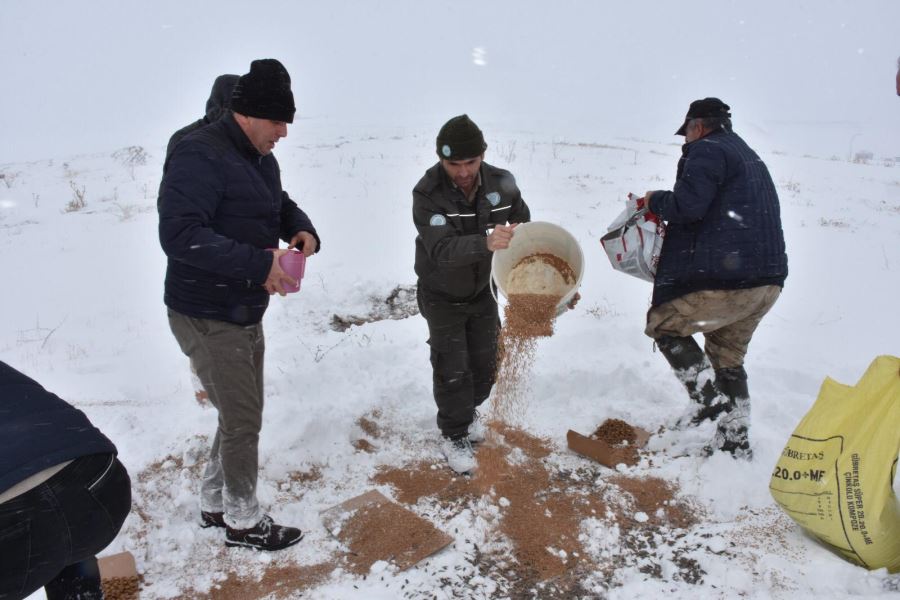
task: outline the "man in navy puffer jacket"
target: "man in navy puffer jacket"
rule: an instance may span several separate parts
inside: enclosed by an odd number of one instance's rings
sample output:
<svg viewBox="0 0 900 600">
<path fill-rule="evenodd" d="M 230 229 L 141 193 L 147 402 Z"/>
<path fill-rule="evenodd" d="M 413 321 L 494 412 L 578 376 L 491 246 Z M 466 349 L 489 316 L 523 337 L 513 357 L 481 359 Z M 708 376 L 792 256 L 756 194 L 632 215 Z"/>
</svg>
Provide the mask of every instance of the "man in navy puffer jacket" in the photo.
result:
<svg viewBox="0 0 900 600">
<path fill-rule="evenodd" d="M 289 75 L 281 63 L 273 59 L 252 61 L 250 72 L 240 77 L 232 93 L 230 114 L 185 136 L 176 144 L 162 182 L 158 201 L 160 242 L 168 257 L 164 300 L 168 310 L 170 326 L 183 352 L 190 358 L 205 389 L 218 412 L 218 425 L 201 489 L 201 525 L 225 528 L 227 545 L 277 551 L 298 542 L 303 536 L 299 529 L 274 524 L 271 518 L 262 514 L 256 497 L 259 434 L 262 422 L 264 337 L 261 322 L 271 294 L 284 292 L 297 282 L 282 270 L 277 259 L 288 250 L 276 249 L 280 239 L 310 256 L 320 248 L 319 238 L 309 218 L 282 189 L 278 164 L 271 152 L 279 139 L 286 136 L 295 111 Z"/>
<path fill-rule="evenodd" d="M 716 97 L 692 102 L 682 127 L 675 133 L 686 137 L 673 191 L 646 192 L 645 199 L 650 211 L 666 221 L 667 228 L 654 283 L 652 306 L 648 313 L 646 332 L 656 343 L 688 390 L 692 402 L 687 413 L 679 421 L 680 426 L 697 425 L 708 419 L 718 421 L 716 437 L 707 451 L 718 449 L 749 460 L 749 395 L 743 362 L 751 338 L 760 321 L 776 302 L 788 272 L 777 191 L 765 165 L 753 150 L 732 130 L 729 107 Z M 691 335 L 702 331 L 705 337 L 705 353 Z"/>
</svg>

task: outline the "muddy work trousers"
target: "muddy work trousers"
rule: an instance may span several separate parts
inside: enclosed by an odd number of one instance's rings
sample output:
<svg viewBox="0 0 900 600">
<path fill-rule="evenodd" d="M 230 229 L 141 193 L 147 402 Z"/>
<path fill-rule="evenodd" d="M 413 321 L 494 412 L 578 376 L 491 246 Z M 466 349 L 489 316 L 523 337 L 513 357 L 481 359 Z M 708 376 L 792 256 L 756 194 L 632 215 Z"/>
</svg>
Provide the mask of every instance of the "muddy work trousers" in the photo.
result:
<svg viewBox="0 0 900 600">
<path fill-rule="evenodd" d="M 263 413 L 263 388 L 264 336 L 261 324 L 243 326 L 215 320 L 194 318 L 169 310 L 168 315 L 171 329 L 182 350 L 191 360 L 210 401 L 218 411 L 218 424 L 201 488 L 200 510 L 211 512 L 224 512 L 224 521 L 236 530 L 255 526 L 262 517 L 256 494 L 258 471 L 258 445 Z"/>
<path fill-rule="evenodd" d="M 418 300 L 420 311 L 428 323 L 430 355 L 433 372 L 433 393 L 438 408 L 437 425 L 443 435 L 452 438 L 464 436 L 473 420 L 475 411 L 489 396 L 496 377 L 498 336 L 500 323 L 497 304 L 487 288 L 474 301 L 463 303 L 452 303 L 437 297 L 419 287 Z"/>
<path fill-rule="evenodd" d="M 647 315 L 646 335 L 655 339 L 665 336 L 685 337 L 702 332 L 705 338 L 705 351 L 714 369 L 741 367 L 751 339 L 761 320 L 772 307 L 781 293 L 781 287 L 772 285 L 746 289 L 726 290 L 705 290 L 690 293 L 650 309 Z"/>
</svg>

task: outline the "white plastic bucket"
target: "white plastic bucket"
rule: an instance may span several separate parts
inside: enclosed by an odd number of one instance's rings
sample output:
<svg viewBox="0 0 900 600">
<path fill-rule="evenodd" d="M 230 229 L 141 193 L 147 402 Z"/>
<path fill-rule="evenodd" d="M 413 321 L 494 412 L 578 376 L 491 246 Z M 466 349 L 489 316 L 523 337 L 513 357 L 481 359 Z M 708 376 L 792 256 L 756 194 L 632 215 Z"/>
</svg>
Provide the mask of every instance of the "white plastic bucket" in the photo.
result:
<svg viewBox="0 0 900 600">
<path fill-rule="evenodd" d="M 576 275 L 576 280 L 569 290 L 564 294 L 557 306 L 558 314 L 564 311 L 567 304 L 573 299 L 582 282 L 584 270 L 584 258 L 580 244 L 567 230 L 553 223 L 537 221 L 517 225 L 508 249 L 494 251 L 491 266 L 491 278 L 493 284 L 504 298 L 508 298 L 507 280 L 510 273 L 522 259 L 537 253 L 547 253 L 558 257 L 568 263 Z"/>
</svg>

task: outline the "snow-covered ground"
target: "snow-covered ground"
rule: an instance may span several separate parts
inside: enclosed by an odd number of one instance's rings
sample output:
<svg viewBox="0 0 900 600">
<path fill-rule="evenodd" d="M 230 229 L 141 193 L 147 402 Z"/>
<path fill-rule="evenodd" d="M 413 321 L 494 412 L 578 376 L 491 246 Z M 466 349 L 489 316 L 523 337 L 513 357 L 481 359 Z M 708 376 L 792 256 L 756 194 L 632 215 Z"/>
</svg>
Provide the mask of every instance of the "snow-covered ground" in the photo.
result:
<svg viewBox="0 0 900 600">
<path fill-rule="evenodd" d="M 5 86 L 0 98 L 0 281 L 0 357 L 80 407 L 116 442 L 134 483 L 134 510 L 109 552 L 129 549 L 137 558 L 145 598 L 255 597 L 284 580 L 314 598 L 518 597 L 530 590 L 500 566 L 503 552 L 516 556 L 496 527 L 519 507 L 491 496 L 452 501 L 423 498 L 409 507 L 454 537 L 455 543 L 415 569 L 398 573 L 381 563 L 365 579 L 345 568 L 341 546 L 323 529 L 318 512 L 373 487 L 398 500 L 402 493 L 372 479 L 381 467 L 440 475 L 425 321 L 420 317 L 380 320 L 337 332 L 332 322 L 385 313 L 383 301 L 399 285 L 414 285 L 411 188 L 435 159 L 433 139 L 445 119 L 466 111 L 486 132 L 489 162 L 512 169 L 535 218 L 561 224 L 575 235 L 585 251 L 586 269 L 579 308 L 559 318 L 554 336 L 539 343 L 521 427 L 548 440 L 552 451 L 541 463 L 572 496 L 593 492 L 616 514 L 582 521 L 577 544 L 594 571 L 572 568 L 576 596 L 797 598 L 898 597 L 898 577 L 851 566 L 806 537 L 774 504 L 766 488 L 776 460 L 792 429 L 814 400 L 824 376 L 854 384 L 877 354 L 900 354 L 896 299 L 900 291 L 900 173 L 896 136 L 900 120 L 893 84 L 900 3 L 895 0 L 711 2 L 707 0 L 610 2 L 516 0 L 271 2 L 257 8 L 232 0 L 74 3 L 6 0 L 0 22 L 0 58 Z M 220 532 L 198 529 L 195 491 L 216 413 L 196 403 L 188 367 L 168 328 L 161 296 L 165 262 L 157 240 L 155 203 L 165 143 L 172 131 L 199 117 L 214 76 L 245 72 L 253 58 L 278 57 L 291 72 L 299 113 L 277 151 L 285 187 L 312 217 L 323 239 L 323 251 L 309 261 L 301 293 L 273 300 L 267 315 L 267 403 L 261 443 L 260 497 L 276 519 L 303 527 L 307 539 L 276 556 L 224 550 Z M 675 439 L 676 449 L 618 474 L 571 454 L 564 445 L 568 428 L 586 433 L 608 417 L 653 429 L 682 410 L 685 392 L 642 332 L 650 285 L 612 271 L 597 242 L 628 194 L 672 186 L 681 138 L 671 136 L 692 99 L 717 95 L 732 105 L 736 130 L 759 150 L 779 188 L 791 270 L 784 293 L 755 336 L 747 361 L 753 405 L 753 463 L 671 456 L 705 442 L 709 428 Z M 673 508 L 694 506 L 694 524 L 682 530 L 639 520 L 624 488 L 643 476 L 678 486 Z M 537 597 L 560 597 L 566 577 L 533 589 Z M 848 162 L 861 150 L 875 153 L 869 165 Z"/>
<path fill-rule="evenodd" d="M 215 425 L 215 412 L 196 403 L 187 363 L 169 331 L 161 298 L 165 261 L 157 240 L 155 201 L 164 147 L 118 151 L 0 165 L 0 250 L 4 291 L 0 298 L 0 357 L 81 408 L 117 445 L 134 482 L 135 508 L 109 552 L 131 550 L 144 577 L 143 598 L 195 597 L 230 577 L 249 581 L 299 565 L 319 565 L 335 558 L 342 549 L 321 524 L 318 512 L 373 487 L 395 498 L 397 490 L 370 480 L 380 466 L 402 467 L 425 460 L 444 468 L 437 451 L 426 323 L 420 316 L 369 323 L 340 332 L 329 328 L 333 315 L 366 315 L 398 285 L 414 284 L 411 187 L 434 161 L 434 130 L 357 128 L 324 119 L 298 121 L 276 150 L 286 188 L 315 221 L 324 250 L 309 261 L 300 294 L 273 299 L 264 321 L 267 336 L 266 409 L 261 442 L 260 498 L 277 520 L 301 526 L 307 537 L 298 546 L 274 555 L 223 549 L 221 533 L 197 527 L 197 473 Z M 854 567 L 812 541 L 776 508 L 767 488 L 772 469 L 789 434 L 815 398 L 824 376 L 855 384 L 875 355 L 897 354 L 900 326 L 895 318 L 900 270 L 900 166 L 762 152 L 779 190 L 791 272 L 783 294 L 754 337 L 747 360 L 753 406 L 753 462 L 658 455 L 620 473 L 591 464 L 565 450 L 566 430 L 590 431 L 605 418 L 618 418 L 652 430 L 683 408 L 685 393 L 642 330 L 651 287 L 611 269 L 597 241 L 629 192 L 671 188 L 680 146 L 617 138 L 560 137 L 545 130 L 510 130 L 482 121 L 489 145 L 487 161 L 513 170 L 534 218 L 562 224 L 580 241 L 587 261 L 580 305 L 557 321 L 555 335 L 539 343 L 521 427 L 549 440 L 554 452 L 545 461 L 554 469 L 591 473 L 599 489 L 613 476 L 655 477 L 679 486 L 678 499 L 699 506 L 704 515 L 680 543 L 703 572 L 699 581 L 686 582 L 670 552 L 649 553 L 656 570 L 627 564 L 611 573 L 584 576 L 583 591 L 605 597 L 715 597 L 790 598 L 897 597 L 898 577 Z M 503 547 L 503 539 L 486 524 L 505 506 L 488 497 L 451 514 L 425 501 L 410 506 L 457 540 L 425 565 L 400 573 L 382 565 L 366 578 L 330 568 L 304 598 L 505 597 L 504 587 L 479 571 L 471 539 L 486 553 Z M 581 528 L 584 552 L 595 559 L 622 551 L 608 523 L 591 518 Z M 378 423 L 373 453 L 358 450 L 353 441 L 367 438 L 361 417 Z M 710 429 L 685 436 L 683 447 L 702 442 Z M 84 208 L 66 209 L 82 193 Z"/>
</svg>

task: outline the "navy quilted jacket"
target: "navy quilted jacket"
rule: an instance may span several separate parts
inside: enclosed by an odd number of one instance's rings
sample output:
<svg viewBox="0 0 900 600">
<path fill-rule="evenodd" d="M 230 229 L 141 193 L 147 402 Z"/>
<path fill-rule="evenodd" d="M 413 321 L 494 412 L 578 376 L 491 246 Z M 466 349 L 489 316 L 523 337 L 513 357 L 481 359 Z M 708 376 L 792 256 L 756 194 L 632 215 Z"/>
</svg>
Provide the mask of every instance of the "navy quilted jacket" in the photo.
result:
<svg viewBox="0 0 900 600">
<path fill-rule="evenodd" d="M 666 221 L 667 228 L 654 285 L 652 304 L 656 306 L 694 291 L 714 289 L 737 289 L 773 285 L 783 286 L 788 270 L 777 192 L 766 166 L 753 150 L 734 132 L 718 131 L 684 146 L 673 191 L 657 192 L 650 198 L 649 209 Z"/>
<path fill-rule="evenodd" d="M 4 363 L 0 361 L 0 494 L 27 478 L 45 469 L 73 459 L 92 454 L 116 453 L 116 449 L 112 442 L 93 426 L 84 413 L 45 389 L 35 381 Z"/>
<path fill-rule="evenodd" d="M 279 239 L 288 241 L 300 231 L 307 231 L 319 238 L 309 218 L 281 188 L 279 167 L 274 155 L 261 156 L 230 114 L 218 121 L 191 133 L 178 142 L 161 183 L 158 202 L 160 243 L 168 258 L 164 300 L 168 307 L 187 316 L 213 319 L 244 325 L 259 323 L 268 305 L 269 296 L 263 286 L 272 264 L 272 254 L 265 249 L 278 247 Z"/>
</svg>

